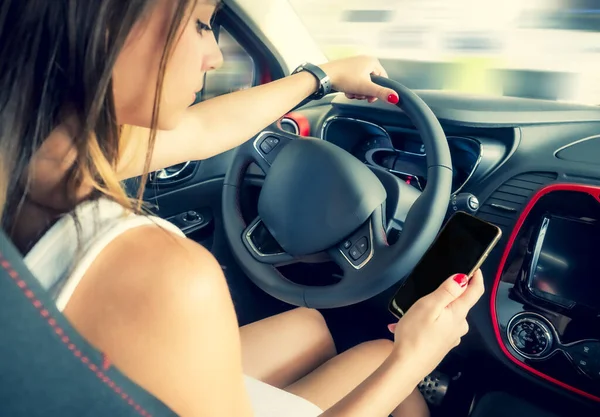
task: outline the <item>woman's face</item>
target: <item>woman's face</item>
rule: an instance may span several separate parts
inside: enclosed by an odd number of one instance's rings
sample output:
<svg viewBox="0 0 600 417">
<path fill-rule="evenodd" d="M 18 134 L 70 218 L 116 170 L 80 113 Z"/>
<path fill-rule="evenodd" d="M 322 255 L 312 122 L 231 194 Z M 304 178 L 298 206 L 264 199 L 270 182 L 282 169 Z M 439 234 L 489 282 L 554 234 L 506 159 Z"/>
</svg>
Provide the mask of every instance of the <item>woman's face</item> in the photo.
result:
<svg viewBox="0 0 600 417">
<path fill-rule="evenodd" d="M 178 0 L 158 0 L 157 4 L 148 17 L 134 27 L 115 65 L 113 75 L 113 86 L 118 123 L 146 127 L 150 128 L 160 64 L 168 31 L 172 20 L 171 16 Z M 209 26 L 215 10 L 215 0 L 198 0 L 197 4 L 190 13 L 186 13 L 185 20 L 176 36 L 164 78 L 158 128 L 164 130 L 170 130 L 178 125 L 185 111 L 195 100 L 195 93 L 202 89 L 204 76 L 206 72 L 220 67 L 223 58 L 212 32 L 202 29 Z"/>
</svg>

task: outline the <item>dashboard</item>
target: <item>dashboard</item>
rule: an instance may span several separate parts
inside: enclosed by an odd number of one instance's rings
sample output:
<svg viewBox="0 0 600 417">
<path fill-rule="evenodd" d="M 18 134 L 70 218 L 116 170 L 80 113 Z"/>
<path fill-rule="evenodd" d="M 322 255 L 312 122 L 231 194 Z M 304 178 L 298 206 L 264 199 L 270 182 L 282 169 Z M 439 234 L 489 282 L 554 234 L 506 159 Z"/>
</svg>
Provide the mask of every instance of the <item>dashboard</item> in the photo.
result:
<svg viewBox="0 0 600 417">
<path fill-rule="evenodd" d="M 453 165 L 452 201 L 462 195 L 475 196 L 479 202 L 473 214 L 501 228 L 504 236 L 482 267 L 488 291 L 472 311 L 471 320 L 481 339 L 482 347 L 508 369 L 537 384 L 576 401 L 600 403 L 600 276 L 597 272 L 597 249 L 600 236 L 600 108 L 537 100 L 473 96 L 431 91 L 418 91 L 419 96 L 428 104 L 440 121 L 447 138 Z M 411 120 L 401 111 L 384 103 L 369 104 L 348 100 L 338 95 L 305 106 L 301 111 L 311 128 L 311 134 L 345 149 L 366 164 L 388 170 L 420 191 L 427 187 L 426 150 Z M 549 223 L 548 236 L 543 246 L 540 234 Z"/>
</svg>

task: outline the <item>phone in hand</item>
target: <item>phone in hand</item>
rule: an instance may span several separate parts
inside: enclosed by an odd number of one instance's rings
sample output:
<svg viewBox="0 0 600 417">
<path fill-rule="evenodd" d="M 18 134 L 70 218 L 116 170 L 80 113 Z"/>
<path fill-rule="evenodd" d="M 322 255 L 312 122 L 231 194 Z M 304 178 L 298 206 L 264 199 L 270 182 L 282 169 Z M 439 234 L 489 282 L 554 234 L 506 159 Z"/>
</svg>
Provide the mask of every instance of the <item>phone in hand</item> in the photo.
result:
<svg viewBox="0 0 600 417">
<path fill-rule="evenodd" d="M 439 233 L 434 242 L 389 303 L 389 311 L 400 319 L 417 300 L 434 291 L 450 276 L 461 273 L 471 277 L 481 266 L 491 251 L 501 238 L 502 232 L 497 226 L 460 211 L 453 215 Z"/>
</svg>

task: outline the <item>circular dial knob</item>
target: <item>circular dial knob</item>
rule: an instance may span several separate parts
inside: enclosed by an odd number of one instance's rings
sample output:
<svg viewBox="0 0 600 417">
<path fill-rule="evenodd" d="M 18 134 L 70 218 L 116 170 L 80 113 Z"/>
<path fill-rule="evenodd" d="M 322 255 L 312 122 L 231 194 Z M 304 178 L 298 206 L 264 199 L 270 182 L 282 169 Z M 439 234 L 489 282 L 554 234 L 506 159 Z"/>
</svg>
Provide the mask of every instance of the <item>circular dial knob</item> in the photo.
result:
<svg viewBox="0 0 600 417">
<path fill-rule="evenodd" d="M 189 222 L 199 222 L 201 219 L 201 217 L 197 212 L 193 211 L 187 211 L 189 212 L 185 213 L 183 217 L 184 221 Z"/>
<path fill-rule="evenodd" d="M 468 193 L 462 193 L 457 195 L 452 196 L 449 209 L 451 213 L 458 211 L 463 211 L 474 215 L 478 211 L 480 207 L 480 203 L 478 199 L 475 195 Z"/>
<path fill-rule="evenodd" d="M 552 331 L 544 319 L 529 315 L 523 315 L 514 317 L 509 324 L 508 329 L 508 338 L 511 345 L 519 354 L 526 358 L 533 359 L 542 359 L 548 356 L 551 351 L 553 342 Z"/>
</svg>

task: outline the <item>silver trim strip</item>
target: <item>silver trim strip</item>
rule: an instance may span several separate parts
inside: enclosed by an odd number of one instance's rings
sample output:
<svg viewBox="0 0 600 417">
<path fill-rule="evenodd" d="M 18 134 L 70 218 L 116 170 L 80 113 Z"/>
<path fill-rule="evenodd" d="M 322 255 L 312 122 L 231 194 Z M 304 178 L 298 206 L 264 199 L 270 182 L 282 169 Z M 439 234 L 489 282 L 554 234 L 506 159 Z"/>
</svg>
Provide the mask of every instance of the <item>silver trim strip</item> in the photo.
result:
<svg viewBox="0 0 600 417">
<path fill-rule="evenodd" d="M 536 360 L 540 360 L 545 359 L 552 355 L 552 353 L 559 349 L 560 345 L 556 332 L 552 324 L 544 317 L 538 313 L 528 312 L 522 312 L 512 317 L 507 326 L 507 337 L 512 348 L 521 356 L 527 359 Z M 539 325 L 543 330 L 548 342 L 547 347 L 541 353 L 532 355 L 524 353 L 521 349 L 517 347 L 512 335 L 512 331 L 517 324 L 522 322 L 528 322 Z M 553 346 L 556 339 L 558 342 L 558 346 Z M 524 316 L 536 316 L 534 317 L 523 317 Z"/>
<path fill-rule="evenodd" d="M 538 264 L 541 250 L 543 245 L 550 220 L 548 217 L 544 217 L 537 238 L 531 262 L 527 284 L 528 290 L 533 294 L 532 286 L 534 274 Z"/>
<path fill-rule="evenodd" d="M 346 260 L 354 269 L 359 270 L 362 268 L 373 258 L 374 254 L 373 231 L 372 226 L 371 219 L 369 219 L 369 229 L 370 239 L 369 237 L 370 252 L 367 258 L 360 264 L 358 266 L 353 264 L 353 263 L 346 255 L 343 250 L 338 248 L 339 251 Z"/>
<path fill-rule="evenodd" d="M 583 142 L 600 138 L 600 135 L 595 135 L 593 136 L 587 137 L 576 141 L 564 146 L 560 148 L 554 152 L 554 156 L 558 158 L 557 154 L 564 150 Z"/>
<path fill-rule="evenodd" d="M 287 253 L 283 252 L 272 254 L 265 254 L 259 251 L 252 240 L 251 237 L 253 233 L 256 229 L 262 222 L 262 220 L 259 220 L 246 232 L 245 237 L 246 240 L 254 252 L 261 257 L 269 257 L 285 255 Z"/>
<path fill-rule="evenodd" d="M 403 150 L 401 150 L 393 149 L 398 153 L 408 155 L 409 155 L 422 158 L 426 158 L 426 154 L 416 153 Z"/>
<path fill-rule="evenodd" d="M 491 203 L 490 206 L 499 210 L 500 210 L 512 213 L 516 213 L 518 210 L 515 208 L 495 203 Z"/>
<path fill-rule="evenodd" d="M 561 348 L 568 348 L 578 344 L 589 342 L 590 343 L 596 343 L 600 341 L 596 339 L 583 339 L 581 340 L 580 340 L 564 344 L 563 343 L 559 343 L 559 349 L 564 352 L 568 354 L 569 353 L 565 351 Z"/>
<path fill-rule="evenodd" d="M 484 145 L 478 140 L 473 138 L 467 137 L 455 136 L 447 137 L 448 141 L 453 140 L 463 140 L 470 141 L 474 143 L 478 146 L 479 150 L 479 154 L 476 162 L 470 173 L 467 178 L 463 183 L 452 195 L 458 195 L 462 191 L 472 178 L 479 167 L 483 159 L 484 149 Z"/>
<path fill-rule="evenodd" d="M 387 170 L 391 173 L 394 173 L 402 175 L 409 177 L 411 177 L 415 179 L 418 185 L 419 189 L 419 191 L 423 192 L 424 190 L 421 184 L 417 175 L 410 173 L 408 173 L 392 169 Z"/>
</svg>

